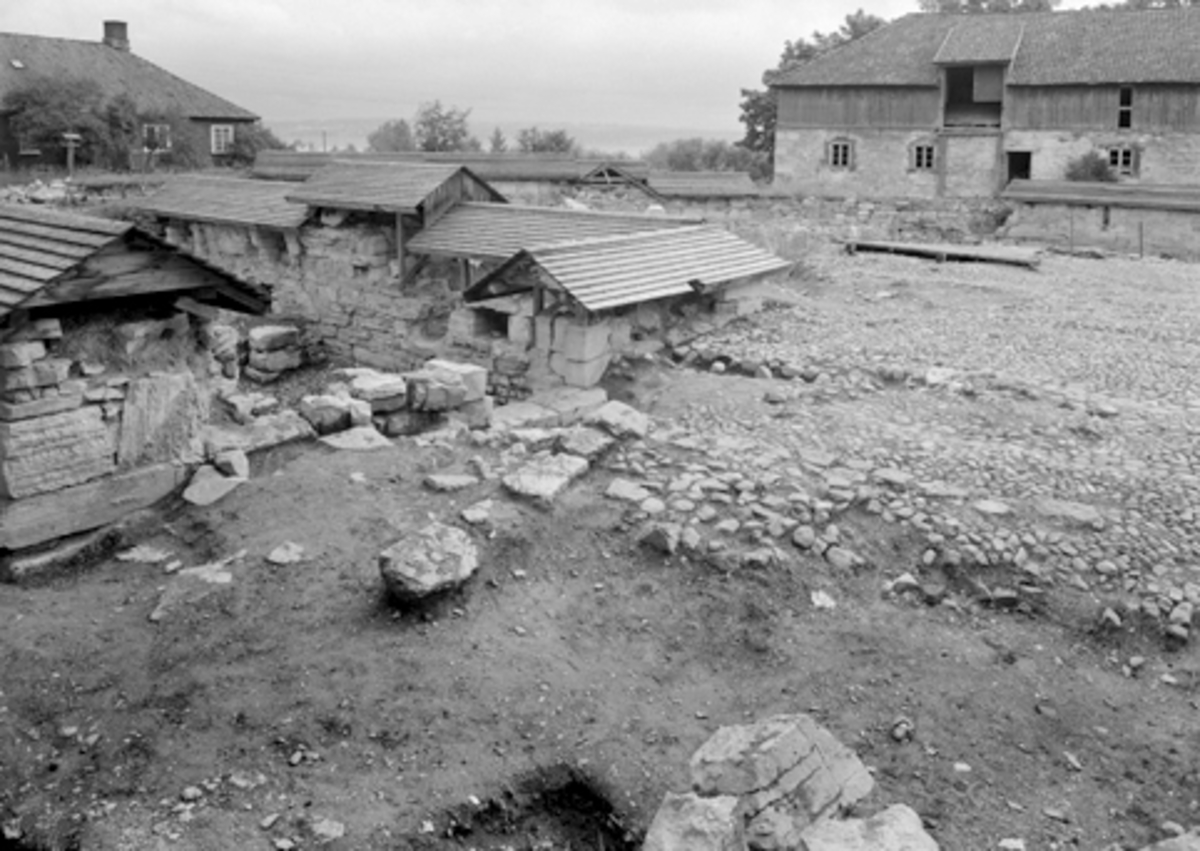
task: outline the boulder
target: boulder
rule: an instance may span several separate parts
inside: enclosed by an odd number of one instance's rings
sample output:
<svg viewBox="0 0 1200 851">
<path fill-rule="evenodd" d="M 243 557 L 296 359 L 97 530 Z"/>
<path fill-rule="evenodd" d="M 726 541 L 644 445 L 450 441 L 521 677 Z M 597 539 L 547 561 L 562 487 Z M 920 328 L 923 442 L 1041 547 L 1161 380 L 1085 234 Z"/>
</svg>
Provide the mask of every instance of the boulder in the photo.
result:
<svg viewBox="0 0 1200 851">
<path fill-rule="evenodd" d="M 798 847 L 799 851 L 938 851 L 939 847 L 924 829 L 920 816 L 907 805 L 894 805 L 867 819 L 823 820 L 809 826 L 800 834 Z"/>
<path fill-rule="evenodd" d="M 666 555 L 674 555 L 679 545 L 682 530 L 680 525 L 675 523 L 651 523 L 642 533 L 639 537 L 639 543 L 644 546 Z"/>
<path fill-rule="evenodd" d="M 503 485 L 513 494 L 527 498 L 544 507 L 551 506 L 555 498 L 574 480 L 585 474 L 590 466 L 587 460 L 573 455 L 563 454 L 539 458 L 503 478 Z"/>
<path fill-rule="evenodd" d="M 651 824 L 641 851 L 743 851 L 746 847 L 743 835 L 742 817 L 737 810 L 738 799 L 732 796 L 700 797 L 694 794 L 667 793 Z"/>
<path fill-rule="evenodd" d="M 248 479 L 250 475 L 250 468 L 248 458 L 244 450 L 233 448 L 219 451 L 212 460 L 213 466 L 225 476 L 244 479 Z"/>
<path fill-rule="evenodd" d="M 643 413 L 622 402 L 611 400 L 598 408 L 585 418 L 585 423 L 603 428 L 617 438 L 629 438 L 642 439 L 648 434 L 650 427 L 649 418 Z"/>
<path fill-rule="evenodd" d="M 476 549 L 469 535 L 461 529 L 438 522 L 433 522 L 395 542 L 381 553 L 378 559 L 379 568 L 386 588 L 391 595 L 400 601 L 415 601 L 462 584 L 477 570 L 479 561 Z"/>
<path fill-rule="evenodd" d="M 740 798 L 744 815 L 753 818 L 773 807 L 803 826 L 823 818 L 833 817 L 867 795 L 873 789 L 874 781 L 856 755 L 806 714 L 771 717 L 755 724 L 721 727 L 693 756 L 689 765 L 693 789 L 704 796 L 731 795 Z"/>
</svg>

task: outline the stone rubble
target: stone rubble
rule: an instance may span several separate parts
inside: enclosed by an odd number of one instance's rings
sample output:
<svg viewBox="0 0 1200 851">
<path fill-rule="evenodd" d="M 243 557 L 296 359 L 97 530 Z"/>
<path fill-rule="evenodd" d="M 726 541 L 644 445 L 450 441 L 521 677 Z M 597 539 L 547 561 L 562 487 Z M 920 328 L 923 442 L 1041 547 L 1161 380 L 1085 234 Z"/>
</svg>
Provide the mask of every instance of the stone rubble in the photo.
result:
<svg viewBox="0 0 1200 851">
<path fill-rule="evenodd" d="M 435 521 L 403 537 L 384 550 L 379 556 L 378 565 L 386 589 L 396 599 L 402 602 L 418 601 L 431 595 L 459 586 L 473 575 L 479 565 L 478 553 L 470 536 L 461 529 Z"/>
</svg>

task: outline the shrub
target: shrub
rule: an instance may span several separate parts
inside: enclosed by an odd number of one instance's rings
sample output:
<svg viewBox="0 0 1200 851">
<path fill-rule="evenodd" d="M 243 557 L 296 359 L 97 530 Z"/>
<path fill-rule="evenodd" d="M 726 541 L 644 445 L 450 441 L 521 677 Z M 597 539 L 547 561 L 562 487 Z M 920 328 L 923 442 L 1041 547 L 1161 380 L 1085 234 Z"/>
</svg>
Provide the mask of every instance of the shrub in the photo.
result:
<svg viewBox="0 0 1200 851">
<path fill-rule="evenodd" d="M 1096 151 L 1090 151 L 1068 162 L 1066 170 L 1066 179 L 1071 181 L 1092 182 L 1117 182 L 1117 177 L 1106 156 Z"/>
</svg>

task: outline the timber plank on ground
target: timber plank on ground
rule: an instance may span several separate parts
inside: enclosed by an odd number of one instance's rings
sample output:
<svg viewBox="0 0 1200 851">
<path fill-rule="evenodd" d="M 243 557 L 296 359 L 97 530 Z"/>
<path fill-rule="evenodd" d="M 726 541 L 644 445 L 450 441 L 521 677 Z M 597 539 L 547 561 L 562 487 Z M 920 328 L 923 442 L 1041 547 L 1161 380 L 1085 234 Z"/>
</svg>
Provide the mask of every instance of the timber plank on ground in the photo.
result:
<svg viewBox="0 0 1200 851">
<path fill-rule="evenodd" d="M 1009 246 L 908 243 L 889 241 L 867 240 L 849 240 L 845 243 L 848 253 L 863 251 L 891 253 L 934 259 L 938 261 L 985 262 L 1036 268 L 1040 261 L 1040 250 Z"/>
</svg>

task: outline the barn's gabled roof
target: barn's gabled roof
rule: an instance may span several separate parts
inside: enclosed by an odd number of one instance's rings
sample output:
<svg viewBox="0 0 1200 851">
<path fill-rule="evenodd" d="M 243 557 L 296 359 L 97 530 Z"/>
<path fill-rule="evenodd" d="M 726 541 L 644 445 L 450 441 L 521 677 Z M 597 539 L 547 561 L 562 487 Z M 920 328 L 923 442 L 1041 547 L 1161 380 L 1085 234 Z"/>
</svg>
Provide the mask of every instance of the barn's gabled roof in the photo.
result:
<svg viewBox="0 0 1200 851">
<path fill-rule="evenodd" d="M 1135 11 L 1109 11 L 1089 10 L 1041 13 L 968 15 L 911 14 L 803 64 L 764 75 L 767 84 L 778 87 L 895 86 L 938 86 L 938 64 L 1010 62 L 1006 83 L 1020 86 L 1177 83 L 1200 84 L 1200 7 Z"/>
<path fill-rule="evenodd" d="M 127 50 L 121 50 L 100 42 L 0 32 L 0 97 L 37 77 L 78 78 L 98 83 L 107 99 L 123 93 L 133 99 L 140 114 L 179 112 L 190 118 L 239 121 L 257 121 L 257 115 L 169 72 Z"/>
<path fill-rule="evenodd" d="M 465 203 L 457 206 L 439 220 L 416 235 L 406 246 L 414 253 L 495 261 L 507 260 L 521 250 L 534 246 L 676 228 L 700 223 L 700 219 L 570 210 L 558 208 L 504 204 Z"/>
<path fill-rule="evenodd" d="M 474 182 L 495 201 L 504 202 L 504 197 L 467 169 L 455 164 L 434 164 L 410 162 L 357 162 L 335 161 L 316 172 L 304 184 L 293 186 L 286 196 L 289 201 L 314 207 L 398 213 L 416 213 L 429 198 L 456 179 Z"/>
<path fill-rule="evenodd" d="M 213 289 L 221 306 L 261 313 L 269 307 L 269 296 L 264 290 L 166 245 L 163 241 L 136 228 L 133 224 L 24 205 L 0 205 L 0 319 L 15 309 L 94 300 L 134 297 L 167 291 L 183 291 L 196 288 Z M 186 278 L 158 266 L 159 260 L 153 257 L 145 269 L 132 274 L 96 275 L 86 267 L 92 258 L 125 244 L 131 252 L 144 254 L 149 250 L 196 268 L 200 274 Z"/>
<path fill-rule="evenodd" d="M 140 209 L 164 217 L 215 223 L 262 227 L 287 230 L 299 228 L 309 215 L 309 207 L 286 200 L 295 187 L 272 181 L 205 176 L 183 175 L 167 180 L 156 193 L 135 205 Z"/>
<path fill-rule="evenodd" d="M 585 309 L 594 312 L 699 291 L 786 270 L 793 264 L 749 243 L 719 226 L 698 225 L 529 248 L 520 252 L 468 291 L 468 302 L 492 297 L 511 271 L 522 264 L 531 263 Z"/>
</svg>

